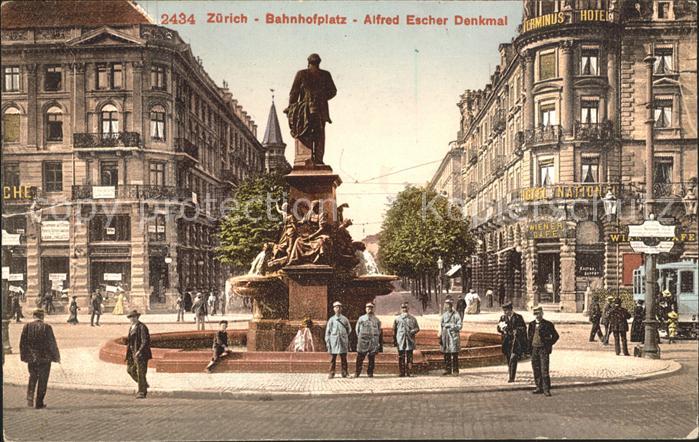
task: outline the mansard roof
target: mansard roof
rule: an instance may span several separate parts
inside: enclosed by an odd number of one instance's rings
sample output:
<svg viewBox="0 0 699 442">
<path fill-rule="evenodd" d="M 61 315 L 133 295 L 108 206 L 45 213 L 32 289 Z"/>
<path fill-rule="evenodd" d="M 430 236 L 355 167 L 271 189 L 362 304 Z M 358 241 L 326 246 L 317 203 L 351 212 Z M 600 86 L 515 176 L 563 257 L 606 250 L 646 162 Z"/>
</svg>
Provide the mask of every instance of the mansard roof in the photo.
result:
<svg viewBox="0 0 699 442">
<path fill-rule="evenodd" d="M 62 27 L 85 26 L 153 24 L 152 20 L 143 9 L 132 1 L 124 0 L 74 0 L 70 1 L 58 0 L 38 0 L 34 1 L 15 1 L 3 2 L 1 9 L 1 29 L 35 28 L 40 27 Z"/>
</svg>

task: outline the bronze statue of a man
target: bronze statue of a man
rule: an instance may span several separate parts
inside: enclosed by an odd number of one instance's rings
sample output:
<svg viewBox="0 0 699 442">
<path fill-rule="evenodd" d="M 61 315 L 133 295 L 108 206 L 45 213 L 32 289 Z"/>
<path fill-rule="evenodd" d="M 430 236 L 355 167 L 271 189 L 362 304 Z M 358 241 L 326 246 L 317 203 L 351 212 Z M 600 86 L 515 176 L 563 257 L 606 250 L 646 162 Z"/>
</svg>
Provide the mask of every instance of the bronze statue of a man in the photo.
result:
<svg viewBox="0 0 699 442">
<path fill-rule="evenodd" d="M 319 69 L 321 59 L 319 55 L 314 53 L 308 57 L 308 68 L 297 72 L 290 92 L 289 107 L 283 111 L 288 115 L 290 129 L 292 136 L 300 141 L 307 147 L 311 149 L 311 157 L 313 164 L 323 164 L 325 136 L 324 127 L 326 122 L 331 122 L 328 106 L 328 101 L 336 95 L 337 90 L 331 76 L 330 72 Z"/>
</svg>

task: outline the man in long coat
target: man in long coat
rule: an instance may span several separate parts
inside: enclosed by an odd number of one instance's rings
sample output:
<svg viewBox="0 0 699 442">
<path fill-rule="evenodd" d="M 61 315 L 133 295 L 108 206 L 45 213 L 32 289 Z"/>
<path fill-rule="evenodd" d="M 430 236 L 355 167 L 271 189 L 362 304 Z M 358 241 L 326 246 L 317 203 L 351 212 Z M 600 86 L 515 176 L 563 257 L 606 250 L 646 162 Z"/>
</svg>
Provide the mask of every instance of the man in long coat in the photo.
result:
<svg viewBox="0 0 699 442">
<path fill-rule="evenodd" d="M 516 374 L 519 357 L 527 351 L 527 336 L 526 325 L 522 316 L 514 312 L 512 303 L 508 302 L 502 306 L 504 314 L 500 318 L 499 322 L 497 326 L 497 330 L 502 336 L 502 350 L 507 360 L 509 377 L 508 382 L 511 383 L 515 381 Z"/>
<path fill-rule="evenodd" d="M 603 308 L 603 310 L 600 322 L 605 328 L 603 341 L 603 345 L 609 345 L 609 338 L 611 331 L 610 323 L 609 318 L 609 314 L 612 307 L 612 303 L 614 298 L 612 296 L 608 296 L 606 300 L 607 301 Z"/>
<path fill-rule="evenodd" d="M 20 360 L 28 364 L 29 378 L 27 393 L 27 406 L 39 409 L 47 407 L 44 402 L 52 362 L 60 363 L 60 355 L 53 332 L 52 327 L 44 322 L 44 309 L 36 309 L 33 313 L 34 321 L 24 325 L 20 339 Z M 36 402 L 33 400 L 36 389 Z"/>
<path fill-rule="evenodd" d="M 128 335 L 128 343 L 126 357 L 128 374 L 138 383 L 138 392 L 136 397 L 140 399 L 146 398 L 148 385 L 146 377 L 148 366 L 148 362 L 152 357 L 149 331 L 146 325 L 139 321 L 140 314 L 137 310 L 133 310 L 126 315 L 131 320 L 131 325 Z"/>
<path fill-rule="evenodd" d="M 638 300 L 634 310 L 633 319 L 631 330 L 630 339 L 633 342 L 644 342 L 645 332 L 644 323 L 646 311 L 644 305 L 644 300 Z"/>
<path fill-rule="evenodd" d="M 102 307 L 103 297 L 100 289 L 98 288 L 95 294 L 91 300 L 92 309 L 91 320 L 91 326 L 95 325 L 100 326 L 99 322 L 102 311 Z M 96 317 L 96 322 L 94 321 Z"/>
<path fill-rule="evenodd" d="M 600 322 L 602 316 L 602 312 L 597 299 L 593 297 L 591 304 L 589 314 L 589 319 L 592 324 L 592 326 L 589 338 L 589 342 L 595 342 L 595 335 L 597 335 L 600 341 L 600 342 L 604 342 L 604 336 L 601 331 Z"/>
<path fill-rule="evenodd" d="M 453 308 L 453 300 L 449 298 L 445 300 L 445 310 L 441 318 L 440 331 L 440 349 L 444 355 L 445 369 L 442 375 L 458 375 L 459 371 L 459 365 L 458 356 L 460 349 L 460 332 L 462 325 L 462 320 L 458 313 Z"/>
<path fill-rule="evenodd" d="M 400 377 L 410 377 L 413 361 L 413 352 L 415 348 L 415 336 L 420 330 L 416 319 L 408 313 L 408 303 L 401 304 L 401 314 L 394 319 L 393 330 L 394 344 L 398 351 Z"/>
<path fill-rule="evenodd" d="M 351 331 L 351 327 L 349 321 L 345 316 L 341 314 L 342 308 L 342 304 L 336 300 L 333 304 L 334 315 L 328 319 L 326 326 L 325 339 L 327 350 L 331 355 L 331 362 L 329 378 L 335 377 L 336 360 L 338 355 L 340 355 L 341 363 L 342 377 L 348 377 L 347 354 L 349 347 L 349 335 Z"/>
<path fill-rule="evenodd" d="M 622 302 L 620 298 L 616 298 L 614 304 L 609 313 L 609 327 L 613 333 L 615 350 L 616 355 L 620 355 L 622 349 L 623 347 L 623 354 L 627 356 L 630 355 L 628 350 L 627 341 L 628 321 L 631 317 L 631 314 L 622 306 Z"/>
<path fill-rule="evenodd" d="M 532 367 L 536 385 L 536 389 L 531 393 L 538 394 L 543 394 L 546 396 L 551 396 L 550 389 L 551 385 L 549 371 L 549 356 L 552 351 L 552 347 L 558 340 L 559 336 L 553 324 L 549 321 L 543 319 L 543 308 L 539 306 L 533 309 L 535 320 L 530 322 L 528 328 L 528 343 L 532 361 Z"/>
<path fill-rule="evenodd" d="M 381 323 L 374 313 L 374 304 L 370 302 L 365 305 L 366 314 L 361 316 L 357 321 L 355 329 L 357 337 L 357 353 L 355 379 L 359 377 L 361 373 L 364 359 L 368 356 L 368 362 L 367 373 L 368 377 L 373 377 L 373 373 L 375 366 L 375 354 L 382 351 L 382 336 Z"/>
</svg>

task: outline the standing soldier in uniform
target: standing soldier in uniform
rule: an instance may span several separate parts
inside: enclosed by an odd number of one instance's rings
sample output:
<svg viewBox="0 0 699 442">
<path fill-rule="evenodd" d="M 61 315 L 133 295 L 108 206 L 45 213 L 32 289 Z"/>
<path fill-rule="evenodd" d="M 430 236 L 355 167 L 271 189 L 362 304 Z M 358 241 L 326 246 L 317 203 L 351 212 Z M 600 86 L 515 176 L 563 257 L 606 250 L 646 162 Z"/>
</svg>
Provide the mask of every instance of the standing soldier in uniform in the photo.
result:
<svg viewBox="0 0 699 442">
<path fill-rule="evenodd" d="M 462 320 L 458 313 L 453 308 L 453 300 L 449 298 L 445 300 L 445 311 L 441 317 L 440 332 L 440 348 L 444 356 L 445 367 L 443 375 L 448 375 L 450 374 L 459 376 L 459 365 L 458 356 L 460 349 L 460 332 L 462 325 Z"/>
<path fill-rule="evenodd" d="M 395 318 L 393 328 L 394 344 L 398 350 L 400 377 L 411 377 L 411 372 L 413 360 L 413 351 L 415 347 L 415 336 L 420 330 L 416 319 L 408 313 L 408 303 L 401 304 L 401 314 Z"/>
<path fill-rule="evenodd" d="M 551 385 L 549 371 L 549 356 L 552 350 L 552 346 L 558 341 L 559 337 L 552 322 L 543 319 L 543 309 L 541 306 L 534 308 L 535 320 L 529 323 L 528 332 L 528 341 L 531 355 L 532 367 L 536 385 L 536 389 L 531 393 L 536 394 L 543 394 L 546 396 L 551 396 L 550 389 Z"/>
<path fill-rule="evenodd" d="M 44 322 L 44 310 L 36 309 L 33 313 L 34 321 L 24 325 L 20 339 L 20 360 L 28 364 L 29 378 L 27 393 L 27 406 L 39 409 L 46 407 L 44 401 L 52 362 L 60 363 L 60 355 L 53 332 L 52 327 Z M 36 402 L 33 400 L 36 389 Z M 38 391 L 36 388 L 38 382 Z"/>
<path fill-rule="evenodd" d="M 502 306 L 504 314 L 500 318 L 497 328 L 498 332 L 502 334 L 502 350 L 506 357 L 509 376 L 508 383 L 514 382 L 519 358 L 527 349 L 526 325 L 522 316 L 514 312 L 512 303 L 508 302 Z"/>
<path fill-rule="evenodd" d="M 335 376 L 336 360 L 337 356 L 340 355 L 341 363 L 342 377 L 348 377 L 347 354 L 349 347 L 349 335 L 351 331 L 351 327 L 347 318 L 341 314 L 342 308 L 342 304 L 336 300 L 333 304 L 334 315 L 327 320 L 325 335 L 325 341 L 328 353 L 331 353 L 331 363 L 329 377 L 331 379 Z"/>
<path fill-rule="evenodd" d="M 589 342 L 595 342 L 595 335 L 597 335 L 600 341 L 600 342 L 604 342 L 604 336 L 601 331 L 600 323 L 602 312 L 597 299 L 593 297 L 591 304 L 589 314 L 589 319 L 592 324 L 592 326 L 589 338 Z"/>
<path fill-rule="evenodd" d="M 359 377 L 361 373 L 364 359 L 368 354 L 368 362 L 367 373 L 368 377 L 373 377 L 375 362 L 375 354 L 382 351 L 382 336 L 381 323 L 374 313 L 374 304 L 370 302 L 365 305 L 366 314 L 361 316 L 357 321 L 355 329 L 357 337 L 357 353 L 355 379 Z"/>
</svg>

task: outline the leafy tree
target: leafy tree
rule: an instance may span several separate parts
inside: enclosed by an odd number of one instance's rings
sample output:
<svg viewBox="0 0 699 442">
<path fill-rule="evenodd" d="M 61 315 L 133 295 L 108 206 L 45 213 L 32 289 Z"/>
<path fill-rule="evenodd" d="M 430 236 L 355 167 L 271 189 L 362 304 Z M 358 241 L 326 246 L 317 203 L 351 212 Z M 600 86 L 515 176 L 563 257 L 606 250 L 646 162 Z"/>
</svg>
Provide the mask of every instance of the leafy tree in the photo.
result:
<svg viewBox="0 0 699 442">
<path fill-rule="evenodd" d="M 231 201 L 227 206 L 227 215 L 220 221 L 218 237 L 220 244 L 216 251 L 219 260 L 224 264 L 230 265 L 237 271 L 247 270 L 265 242 L 276 242 L 281 232 L 282 222 L 282 216 L 275 210 L 275 202 L 280 206 L 286 199 L 288 192 L 288 186 L 280 174 L 265 174 L 246 179 L 240 183 L 233 193 Z"/>
</svg>

